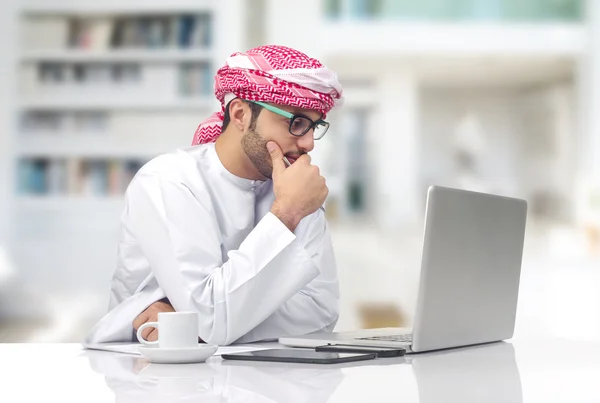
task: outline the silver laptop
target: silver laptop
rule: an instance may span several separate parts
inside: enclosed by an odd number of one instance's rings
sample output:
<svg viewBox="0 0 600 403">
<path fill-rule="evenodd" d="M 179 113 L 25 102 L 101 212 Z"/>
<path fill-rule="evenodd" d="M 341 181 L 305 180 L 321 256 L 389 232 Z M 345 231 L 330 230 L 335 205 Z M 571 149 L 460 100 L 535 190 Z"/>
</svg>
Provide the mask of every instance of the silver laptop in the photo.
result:
<svg viewBox="0 0 600 403">
<path fill-rule="evenodd" d="M 526 200 L 462 190 L 433 186 L 428 189 L 419 290 L 413 329 L 393 328 L 363 330 L 350 332 L 317 333 L 301 336 L 280 338 L 279 342 L 285 346 L 298 347 L 313 347 L 330 344 L 346 344 L 405 348 L 408 354 L 499 341 L 512 338 L 514 331 L 527 212 Z"/>
</svg>

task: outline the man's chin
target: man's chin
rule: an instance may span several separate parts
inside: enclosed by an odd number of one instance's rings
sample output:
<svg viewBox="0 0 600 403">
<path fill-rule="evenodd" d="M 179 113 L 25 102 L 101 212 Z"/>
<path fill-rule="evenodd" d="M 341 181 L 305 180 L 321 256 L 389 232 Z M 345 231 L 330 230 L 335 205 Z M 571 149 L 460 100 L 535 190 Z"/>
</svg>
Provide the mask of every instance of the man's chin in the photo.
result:
<svg viewBox="0 0 600 403">
<path fill-rule="evenodd" d="M 263 176 L 262 180 L 272 180 L 272 167 L 258 166 L 255 163 L 255 167 L 259 173 L 259 174 Z"/>
<path fill-rule="evenodd" d="M 261 174 L 264 178 L 266 180 L 272 180 L 272 170 L 268 172 L 261 172 Z"/>
</svg>

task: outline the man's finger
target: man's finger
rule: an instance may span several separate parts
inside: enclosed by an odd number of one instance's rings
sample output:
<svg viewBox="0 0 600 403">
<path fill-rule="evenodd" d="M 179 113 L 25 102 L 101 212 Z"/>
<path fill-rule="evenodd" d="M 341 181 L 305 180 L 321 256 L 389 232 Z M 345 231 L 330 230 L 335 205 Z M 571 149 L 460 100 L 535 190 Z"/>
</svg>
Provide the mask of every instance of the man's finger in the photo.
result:
<svg viewBox="0 0 600 403">
<path fill-rule="evenodd" d="M 296 162 L 300 162 L 307 165 L 310 165 L 312 159 L 311 159 L 310 155 L 306 154 L 303 154 L 298 158 Z"/>
<path fill-rule="evenodd" d="M 148 340 L 149 335 L 154 331 L 155 331 L 155 328 L 151 327 L 146 327 L 142 332 L 142 337 L 147 340 Z"/>
<path fill-rule="evenodd" d="M 136 318 L 133 322 L 133 327 L 136 331 L 138 330 L 140 326 L 147 322 L 148 322 L 148 311 L 146 310 L 136 317 Z"/>
<path fill-rule="evenodd" d="M 269 152 L 272 160 L 273 166 L 273 175 L 284 170 L 286 166 L 283 160 L 283 154 L 281 150 L 278 145 L 274 142 L 271 141 L 267 143 L 267 149 Z"/>
<path fill-rule="evenodd" d="M 150 341 L 154 341 L 158 340 L 158 330 L 154 328 L 152 328 L 152 330 L 150 334 L 146 337 L 146 340 Z"/>
</svg>

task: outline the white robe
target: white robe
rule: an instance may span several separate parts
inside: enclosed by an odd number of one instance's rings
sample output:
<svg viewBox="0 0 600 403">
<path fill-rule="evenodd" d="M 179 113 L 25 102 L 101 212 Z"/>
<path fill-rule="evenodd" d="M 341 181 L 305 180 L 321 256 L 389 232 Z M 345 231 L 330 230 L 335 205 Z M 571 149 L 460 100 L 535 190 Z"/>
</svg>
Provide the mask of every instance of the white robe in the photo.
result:
<svg viewBox="0 0 600 403">
<path fill-rule="evenodd" d="M 332 331 L 337 321 L 339 312 L 339 291 L 336 264 L 326 220 L 321 210 L 303 219 L 293 233 L 270 211 L 274 198 L 271 181 L 256 181 L 239 178 L 224 169 L 212 143 L 169 153 L 155 158 L 140 169 L 125 193 L 125 208 L 121 218 L 121 237 L 118 249 L 118 261 L 112 282 L 109 312 L 94 326 L 83 344 L 136 340 L 131 322 L 154 301 L 167 297 L 176 311 L 194 311 L 199 313 L 199 338 L 210 344 L 226 345 L 236 342 L 243 343 L 322 331 Z"/>
</svg>

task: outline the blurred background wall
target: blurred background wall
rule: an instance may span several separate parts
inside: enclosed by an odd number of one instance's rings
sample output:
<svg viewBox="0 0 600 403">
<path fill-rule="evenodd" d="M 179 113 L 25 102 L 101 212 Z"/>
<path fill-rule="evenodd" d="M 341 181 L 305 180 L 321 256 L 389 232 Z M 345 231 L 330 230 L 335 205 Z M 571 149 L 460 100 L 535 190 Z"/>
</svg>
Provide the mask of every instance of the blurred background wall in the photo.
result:
<svg viewBox="0 0 600 403">
<path fill-rule="evenodd" d="M 590 0 L 305 0 L 299 3 L 277 0 L 107 0 L 103 2 L 10 0 L 1 14 L 2 54 L 0 65 L 0 341 L 78 341 L 106 311 L 110 280 L 114 267 L 123 191 L 139 166 L 154 156 L 190 144 L 196 125 L 219 106 L 212 95 L 212 77 L 230 53 L 269 43 L 295 47 L 321 60 L 338 73 L 346 91 L 346 105 L 330 114 L 332 129 L 317 145 L 312 158 L 322 169 L 330 187 L 327 209 L 333 232 L 342 290 L 342 311 L 337 330 L 411 324 L 418 282 L 423 218 L 427 187 L 434 184 L 486 191 L 528 199 L 529 212 L 516 336 L 535 337 L 542 335 L 600 338 L 600 160 L 600 42 L 600 3 Z"/>
</svg>

